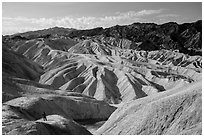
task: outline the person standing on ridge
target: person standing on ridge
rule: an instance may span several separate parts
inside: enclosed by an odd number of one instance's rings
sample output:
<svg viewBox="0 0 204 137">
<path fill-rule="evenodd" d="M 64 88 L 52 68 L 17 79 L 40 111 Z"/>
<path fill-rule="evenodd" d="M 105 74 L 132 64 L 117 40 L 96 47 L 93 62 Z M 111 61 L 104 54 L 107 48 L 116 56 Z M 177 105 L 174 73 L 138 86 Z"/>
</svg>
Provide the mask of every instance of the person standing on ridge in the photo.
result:
<svg viewBox="0 0 204 137">
<path fill-rule="evenodd" d="M 46 114 L 44 111 L 42 115 L 44 121 L 47 121 Z"/>
</svg>

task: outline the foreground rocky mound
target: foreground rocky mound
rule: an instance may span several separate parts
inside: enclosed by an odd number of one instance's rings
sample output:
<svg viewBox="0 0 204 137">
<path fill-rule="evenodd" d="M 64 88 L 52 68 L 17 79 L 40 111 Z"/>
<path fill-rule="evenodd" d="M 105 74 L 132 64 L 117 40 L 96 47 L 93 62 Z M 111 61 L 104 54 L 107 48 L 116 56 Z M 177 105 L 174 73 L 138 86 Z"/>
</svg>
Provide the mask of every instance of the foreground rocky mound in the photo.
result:
<svg viewBox="0 0 204 137">
<path fill-rule="evenodd" d="M 128 135 L 126 134 L 133 135 L 139 134 L 148 135 L 159 135 L 164 134 L 168 135 L 173 134 L 179 134 L 181 135 L 186 134 L 190 135 L 202 134 L 202 86 L 201 88 L 202 82 L 197 82 L 199 83 L 194 83 L 185 87 L 185 89 L 179 88 L 172 90 L 167 91 L 150 97 L 146 97 L 141 99 L 124 104 L 120 107 L 111 115 L 109 119 L 97 132 L 99 134 Z"/>
<path fill-rule="evenodd" d="M 91 135 L 91 133 L 87 131 L 84 127 L 81 126 L 77 123 L 72 120 L 68 119 L 66 119 L 58 115 L 51 115 L 47 117 L 48 121 L 44 121 L 40 120 L 36 121 L 30 121 L 24 120 L 22 119 L 14 122 L 13 120 L 12 123 L 14 125 L 10 126 L 6 125 L 6 126 L 7 127 L 3 126 L 3 134 L 6 135 Z M 18 118 L 17 116 L 16 118 Z"/>
<path fill-rule="evenodd" d="M 116 108 L 111 106 L 104 102 L 95 100 L 96 99 L 92 98 L 78 94 L 69 94 L 71 95 L 64 96 L 44 95 L 40 97 L 20 97 L 4 103 L 3 105 L 2 118 L 3 134 L 91 134 L 87 130 L 79 125 L 74 121 L 86 121 L 93 120 L 97 121 L 102 120 L 106 120 L 110 115 Z M 40 120 L 43 112 L 46 112 L 48 121 L 44 121 Z"/>
</svg>

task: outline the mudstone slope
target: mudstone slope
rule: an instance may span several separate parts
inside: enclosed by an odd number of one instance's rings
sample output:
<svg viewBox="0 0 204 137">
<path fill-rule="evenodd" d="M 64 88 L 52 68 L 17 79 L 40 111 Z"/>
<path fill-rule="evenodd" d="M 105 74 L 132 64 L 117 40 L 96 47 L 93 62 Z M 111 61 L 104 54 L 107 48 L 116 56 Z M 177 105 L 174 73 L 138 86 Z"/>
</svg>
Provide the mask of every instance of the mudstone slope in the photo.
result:
<svg viewBox="0 0 204 137">
<path fill-rule="evenodd" d="M 42 30 L 11 35 L 3 36 L 2 49 L 2 99 L 3 103 L 2 114 L 2 128 L 3 134 L 202 134 L 202 125 L 201 121 L 202 111 L 201 101 L 202 89 L 202 41 L 201 37 L 202 33 L 202 21 L 198 21 L 193 23 L 177 24 L 172 22 L 160 25 L 149 23 L 135 23 L 130 25 L 120 26 L 116 26 L 109 28 L 97 28 L 89 30 L 81 30 L 58 28 L 58 27 Z M 47 121 L 42 121 L 42 113 L 46 111 Z"/>
</svg>

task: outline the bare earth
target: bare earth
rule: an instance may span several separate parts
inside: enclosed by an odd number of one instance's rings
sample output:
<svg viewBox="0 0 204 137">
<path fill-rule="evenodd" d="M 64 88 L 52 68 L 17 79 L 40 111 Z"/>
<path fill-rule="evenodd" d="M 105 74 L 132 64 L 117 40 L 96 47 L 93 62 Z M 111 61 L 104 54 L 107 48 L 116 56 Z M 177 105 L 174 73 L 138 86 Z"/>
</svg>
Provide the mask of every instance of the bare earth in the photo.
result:
<svg viewBox="0 0 204 137">
<path fill-rule="evenodd" d="M 135 39 L 116 37 L 116 28 L 113 27 L 105 33 L 109 32 L 111 36 L 104 36 L 99 30 L 75 31 L 66 31 L 66 36 L 62 31 L 64 29 L 53 28 L 60 34 L 45 35 L 47 32 L 51 33 L 53 29 L 40 32 L 30 32 L 8 36 L 3 36 L 2 51 L 2 133 L 16 135 L 40 134 L 49 135 L 59 134 L 76 135 L 88 135 L 92 134 L 109 135 L 170 135 L 174 134 L 179 135 L 193 135 L 202 134 L 202 57 L 196 50 L 185 54 L 185 46 L 181 49 L 175 49 L 171 47 L 171 41 L 169 48 L 165 48 L 157 49 L 157 44 L 146 41 L 135 41 Z M 191 28 L 186 28 L 179 36 L 184 38 L 188 34 L 190 40 L 195 41 L 191 46 L 198 47 L 201 41 L 198 36 L 201 30 L 196 30 L 192 24 Z M 44 111 L 46 114 L 47 121 L 44 121 L 42 115 Z M 188 46 L 190 42 L 185 39 L 184 43 Z"/>
</svg>

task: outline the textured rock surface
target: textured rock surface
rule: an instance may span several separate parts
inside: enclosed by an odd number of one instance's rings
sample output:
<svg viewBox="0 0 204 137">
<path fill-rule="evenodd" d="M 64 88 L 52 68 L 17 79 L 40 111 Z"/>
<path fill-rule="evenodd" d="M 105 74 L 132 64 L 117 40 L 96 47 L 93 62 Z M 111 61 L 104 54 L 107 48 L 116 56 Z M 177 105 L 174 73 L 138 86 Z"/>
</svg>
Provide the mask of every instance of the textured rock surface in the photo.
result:
<svg viewBox="0 0 204 137">
<path fill-rule="evenodd" d="M 90 135 L 91 133 L 87 131 L 84 127 L 81 126 L 77 123 L 70 119 L 63 118 L 62 116 L 56 115 L 51 115 L 47 116 L 47 121 L 39 120 L 34 121 L 30 121 L 26 119 L 23 119 L 14 113 L 13 111 L 15 111 L 12 107 L 4 106 L 3 107 L 3 121 L 2 119 L 3 124 L 2 129 L 2 133 L 5 135 L 63 135 L 61 134 L 68 135 Z M 22 111 L 21 113 L 26 113 Z"/>
<path fill-rule="evenodd" d="M 95 37 L 97 38 L 82 41 L 72 47 L 66 52 L 52 49 L 49 45 L 46 45 L 44 40 L 40 39 L 26 41 L 20 45 L 18 45 L 18 41 L 12 48 L 19 53 L 23 54 L 28 58 L 41 65 L 45 68 L 45 72 L 41 77 L 39 82 L 42 84 L 51 85 L 52 88 L 64 90 L 69 90 L 87 95 L 92 96 L 100 100 L 104 100 L 110 103 L 117 104 L 121 102 L 143 97 L 157 93 L 175 87 L 175 86 L 195 81 L 201 80 L 201 69 L 202 65 L 201 62 L 202 60 L 200 56 L 191 56 L 175 52 L 165 50 L 148 52 L 142 51 L 137 51 L 120 48 L 111 44 L 114 39 L 105 39 L 102 37 Z M 115 40 L 115 43 L 122 43 L 119 41 Z M 121 47 L 128 44 L 124 43 L 123 42 Z"/>
<path fill-rule="evenodd" d="M 202 45 L 201 40 L 202 26 L 202 22 L 200 19 L 199 21 L 191 23 L 178 24 L 174 22 L 171 22 L 159 25 L 152 23 L 134 23 L 130 25 L 126 25 L 122 26 L 117 25 L 109 28 L 103 29 L 101 28 L 89 30 L 78 30 L 74 31 L 67 36 L 72 37 L 89 36 L 102 35 L 100 34 L 110 37 L 120 38 L 124 38 L 130 40 L 134 42 L 140 42 L 143 44 L 140 46 L 133 46 L 132 49 L 138 48 L 139 49 L 147 50 L 168 49 L 173 49 L 173 50 L 177 49 L 181 51 L 183 53 L 187 53 L 191 55 L 201 55 L 202 51 L 201 52 Z M 149 46 L 146 45 L 149 44 Z"/>
<path fill-rule="evenodd" d="M 4 74 L 21 78 L 33 80 L 37 80 L 38 81 L 40 76 L 43 72 L 43 68 L 39 65 L 38 64 L 31 61 L 22 55 L 14 52 L 14 51 L 8 49 L 7 47 L 3 46 L 2 49 L 2 67 Z"/>
<path fill-rule="evenodd" d="M 72 93 L 72 94 L 65 96 L 48 95 L 44 95 L 41 97 L 20 97 L 9 101 L 4 103 L 3 105 L 2 118 L 3 134 L 88 134 L 89 132 L 85 130 L 85 129 L 81 127 L 75 122 L 72 120 L 79 121 L 93 120 L 97 121 L 102 120 L 106 120 L 110 115 L 116 108 L 112 106 L 109 106 L 106 102 L 98 101 L 90 97 L 87 97 L 80 94 Z M 48 121 L 44 122 L 38 120 L 42 118 L 42 112 L 46 112 Z M 26 123 L 26 120 L 28 123 L 24 126 L 19 128 L 19 124 Z M 59 115 L 57 116 L 49 116 L 51 115 Z"/>
<path fill-rule="evenodd" d="M 166 134 L 168 135 L 173 134 L 202 134 L 202 108 L 200 107 L 202 104 L 202 91 L 201 87 L 202 83 L 201 82 L 195 83 L 188 86 L 184 89 L 178 88 L 178 89 L 166 91 L 160 94 L 154 95 L 156 96 L 147 97 L 134 101 L 128 103 L 123 105 L 123 106 L 118 108 L 110 117 L 108 121 L 96 132 L 99 134 L 141 134 L 150 135 L 157 134 L 155 135 Z"/>
<path fill-rule="evenodd" d="M 201 55 L 202 53 L 201 48 L 202 50 L 202 38 L 201 40 L 202 32 L 202 20 L 198 20 L 198 21 L 191 23 L 178 24 L 175 22 L 170 22 L 159 25 L 152 23 L 134 23 L 130 25 L 126 25 L 122 26 L 117 25 L 106 29 L 100 28 L 96 28 L 88 30 L 79 30 L 64 28 L 60 28 L 58 27 L 42 30 L 17 34 L 10 36 L 6 36 L 16 40 L 25 40 L 39 38 L 49 38 L 58 37 L 65 38 L 69 37 L 72 38 L 83 39 L 87 37 L 93 37 L 98 35 L 102 35 L 106 37 L 112 37 L 118 39 L 126 39 L 131 41 L 135 43 L 141 43 L 139 44 L 134 44 L 138 46 L 132 46 L 131 49 L 136 49 L 134 48 L 146 50 L 146 45 L 150 43 L 151 48 L 147 47 L 147 51 L 148 50 L 167 49 L 178 50 L 183 53 L 191 55 Z"/>
<path fill-rule="evenodd" d="M 106 103 L 102 101 L 98 101 L 93 98 L 80 95 L 81 94 L 74 94 L 73 92 L 73 94 L 65 96 L 49 95 L 46 94 L 41 97 L 22 97 L 14 99 L 10 101 L 5 102 L 4 104 L 19 108 L 19 107 L 30 113 L 34 119 L 39 119 L 44 110 L 48 115 L 53 114 L 58 114 L 63 116 L 67 118 L 71 118 L 76 120 L 91 119 L 107 119 L 111 113 L 115 110 L 115 107 L 110 106 Z"/>
<path fill-rule="evenodd" d="M 2 47 L 2 75 L 3 129 L 3 134 L 88 134 L 92 133 L 103 134 L 201 134 L 201 118 L 202 62 L 201 49 L 202 41 L 201 37 L 202 31 L 202 20 L 192 23 L 177 24 L 172 22 L 159 25 L 151 23 L 135 23 L 130 25 L 120 26 L 119 25 L 104 29 L 102 28 L 96 28 L 88 30 L 80 30 L 60 28 L 57 27 L 48 29 L 5 36 L 3 36 Z M 46 111 L 48 121 L 42 121 L 42 113 Z"/>
</svg>

